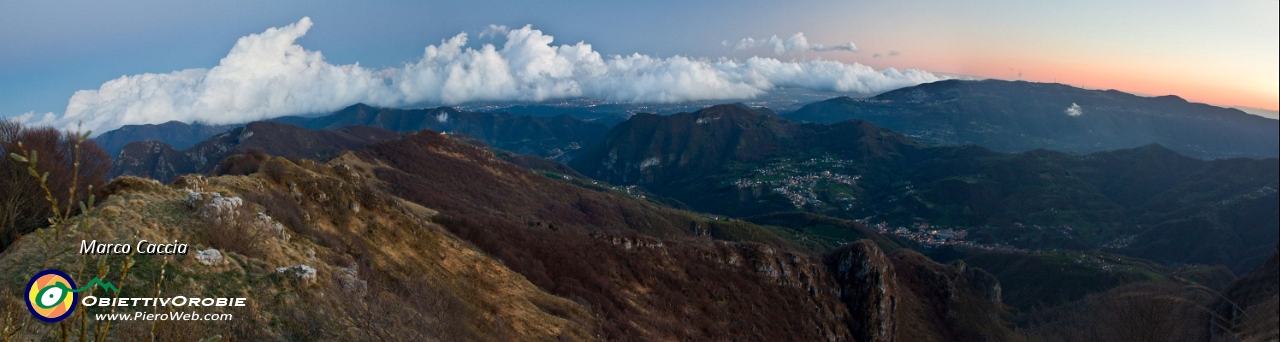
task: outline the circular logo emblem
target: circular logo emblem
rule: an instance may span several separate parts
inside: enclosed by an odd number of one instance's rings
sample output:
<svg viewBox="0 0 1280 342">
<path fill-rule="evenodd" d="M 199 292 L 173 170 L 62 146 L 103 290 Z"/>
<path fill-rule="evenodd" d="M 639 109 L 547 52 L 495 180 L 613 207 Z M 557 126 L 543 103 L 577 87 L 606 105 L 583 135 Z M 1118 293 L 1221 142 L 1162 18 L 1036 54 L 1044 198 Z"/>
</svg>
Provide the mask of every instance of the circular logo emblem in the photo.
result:
<svg viewBox="0 0 1280 342">
<path fill-rule="evenodd" d="M 70 316 L 77 304 L 80 295 L 73 292 L 76 286 L 69 275 L 57 270 L 49 269 L 40 272 L 33 276 L 27 285 L 26 304 L 31 313 L 40 320 L 51 323 L 60 321 Z"/>
</svg>

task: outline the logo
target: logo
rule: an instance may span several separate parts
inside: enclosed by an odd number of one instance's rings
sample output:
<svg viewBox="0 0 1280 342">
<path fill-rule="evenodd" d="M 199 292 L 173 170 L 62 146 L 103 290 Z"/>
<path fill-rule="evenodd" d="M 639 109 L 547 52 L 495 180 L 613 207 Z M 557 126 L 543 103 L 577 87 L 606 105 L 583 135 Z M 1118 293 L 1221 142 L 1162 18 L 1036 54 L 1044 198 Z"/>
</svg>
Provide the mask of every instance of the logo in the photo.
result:
<svg viewBox="0 0 1280 342">
<path fill-rule="evenodd" d="M 109 283 L 105 283 L 95 277 L 87 286 L 77 289 L 75 284 L 69 275 L 58 270 L 49 269 L 40 272 L 33 276 L 27 286 L 26 304 L 32 315 L 43 321 L 53 323 L 58 322 L 70 316 L 77 306 L 80 296 L 78 294 L 96 285 L 115 292 L 120 290 Z"/>
</svg>

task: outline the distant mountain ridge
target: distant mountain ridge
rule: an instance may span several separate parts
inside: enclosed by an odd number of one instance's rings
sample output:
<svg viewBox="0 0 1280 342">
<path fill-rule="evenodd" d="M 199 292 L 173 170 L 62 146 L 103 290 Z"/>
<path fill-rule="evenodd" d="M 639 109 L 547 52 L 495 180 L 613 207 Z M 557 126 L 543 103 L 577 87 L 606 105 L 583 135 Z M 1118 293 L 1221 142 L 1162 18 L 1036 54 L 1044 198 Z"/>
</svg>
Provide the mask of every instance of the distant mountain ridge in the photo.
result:
<svg viewBox="0 0 1280 342">
<path fill-rule="evenodd" d="M 784 116 L 799 122 L 833 123 L 850 119 L 862 119 L 907 135 L 922 142 L 940 145 L 977 145 L 1004 152 L 1020 152 L 1040 148 L 1073 153 L 1086 153 L 1134 147 L 1157 143 L 1185 155 L 1200 158 L 1219 158 L 1240 157 L 1267 158 L 1280 156 L 1280 122 L 1246 113 L 1239 110 L 1188 102 L 1176 96 L 1143 97 L 1112 90 L 1087 90 L 1059 84 L 993 80 L 974 81 L 946 80 L 895 90 L 867 99 L 837 98 L 808 105 Z"/>
<path fill-rule="evenodd" d="M 242 125 L 209 125 L 198 123 L 189 124 L 177 121 L 171 121 L 160 124 L 127 125 L 115 130 L 105 132 L 93 139 L 106 150 L 113 158 L 117 157 L 122 149 L 130 143 L 140 141 L 161 141 L 176 149 L 186 149 L 210 137 Z"/>
<path fill-rule="evenodd" d="M 439 132 L 467 134 L 474 137 L 493 147 L 518 153 L 561 160 L 568 160 L 575 156 L 584 148 L 593 146 L 603 139 L 609 128 L 606 124 L 585 121 L 568 115 L 540 116 L 460 111 L 450 107 L 441 107 L 426 109 L 403 109 L 379 108 L 361 104 L 357 104 L 326 116 L 312 118 L 296 117 L 284 117 L 271 120 L 314 129 L 335 129 L 355 125 L 371 126 L 406 133 L 427 129 Z"/>
<path fill-rule="evenodd" d="M 363 104 L 356 104 L 327 115 L 315 117 L 288 116 L 267 120 L 313 129 L 335 130 L 350 126 L 368 126 L 404 133 L 427 129 L 439 132 L 467 134 L 493 147 L 518 153 L 566 161 L 573 158 L 583 150 L 598 143 L 608 131 L 611 124 L 621 119 L 611 117 L 607 120 L 585 120 L 567 115 L 551 115 L 557 108 L 540 108 L 536 115 L 520 115 L 503 112 L 496 113 L 461 111 L 448 107 L 421 109 L 397 109 L 373 107 Z M 191 147 L 204 140 L 242 125 L 221 125 L 187 124 L 175 120 L 160 125 L 129 125 L 102 134 L 94 139 L 115 158 L 131 142 L 158 141 L 179 150 Z"/>
<path fill-rule="evenodd" d="M 276 122 L 254 122 L 221 134 L 181 151 L 162 142 L 156 141 L 133 142 L 124 147 L 108 177 L 113 178 L 124 175 L 144 177 L 167 182 L 179 176 L 192 173 L 203 174 L 212 170 L 227 157 L 256 150 L 271 155 L 294 158 L 324 160 L 342 151 L 355 149 L 377 142 L 399 137 L 398 133 L 378 128 L 365 126 L 350 126 L 335 130 L 313 130 Z"/>
</svg>

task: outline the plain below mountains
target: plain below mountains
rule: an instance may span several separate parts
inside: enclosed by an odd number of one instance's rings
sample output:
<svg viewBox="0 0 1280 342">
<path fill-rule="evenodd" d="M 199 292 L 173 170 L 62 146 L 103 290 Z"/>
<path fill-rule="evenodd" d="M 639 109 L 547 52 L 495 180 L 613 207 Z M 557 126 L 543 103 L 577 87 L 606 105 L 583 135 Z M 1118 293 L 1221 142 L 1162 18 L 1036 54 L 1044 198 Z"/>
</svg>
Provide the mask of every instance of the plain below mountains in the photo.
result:
<svg viewBox="0 0 1280 342">
<path fill-rule="evenodd" d="M 992 80 L 974 81 L 948 80 L 895 90 L 871 98 L 857 99 L 842 97 L 810 104 L 784 116 L 800 122 L 832 123 L 852 119 L 861 119 L 904 134 L 922 142 L 938 145 L 977 145 L 1001 152 L 1021 152 L 1041 148 L 1064 152 L 1087 153 L 1135 147 L 1156 143 L 1188 156 L 1199 158 L 1220 158 L 1239 157 L 1270 158 L 1280 156 L 1280 125 L 1277 120 L 1251 115 L 1242 111 L 1186 101 L 1176 96 L 1143 97 L 1113 90 L 1089 90 L 1058 84 Z"/>
</svg>

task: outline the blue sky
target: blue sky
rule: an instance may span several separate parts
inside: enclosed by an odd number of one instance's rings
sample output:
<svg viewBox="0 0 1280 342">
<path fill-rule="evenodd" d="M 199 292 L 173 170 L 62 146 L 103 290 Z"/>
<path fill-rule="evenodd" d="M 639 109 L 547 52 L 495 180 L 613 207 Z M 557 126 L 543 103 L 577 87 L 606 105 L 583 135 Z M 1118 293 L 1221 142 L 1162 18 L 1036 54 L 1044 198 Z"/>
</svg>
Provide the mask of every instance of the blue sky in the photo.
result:
<svg viewBox="0 0 1280 342">
<path fill-rule="evenodd" d="M 74 90 L 98 88 L 104 81 L 124 75 L 216 66 L 238 37 L 294 22 L 307 15 L 318 24 L 300 43 L 309 49 L 321 51 L 330 62 L 344 64 L 356 63 L 373 68 L 397 66 L 420 56 L 424 47 L 464 31 L 478 32 L 491 24 L 514 26 L 532 25 L 556 35 L 558 44 L 587 40 L 601 51 L 616 54 L 640 53 L 662 55 L 724 55 L 721 40 L 799 32 L 804 28 L 766 19 L 786 14 L 773 12 L 774 4 L 731 1 L 691 3 L 683 1 L 609 2 L 591 1 L 563 1 L 547 3 L 516 1 L 420 2 L 404 1 L 359 3 L 336 1 L 137 1 L 113 3 L 90 1 L 35 1 L 4 3 L 5 18 L 0 23 L 0 54 L 0 115 L 12 115 L 32 111 L 62 111 Z"/>
<path fill-rule="evenodd" d="M 945 1 L 887 2 L 845 1 L 792 2 L 788 1 L 582 1 L 350 2 L 328 1 L 128 1 L 111 3 L 59 0 L 38 2 L 0 2 L 0 116 L 65 111 L 72 94 L 122 76 L 215 67 L 241 37 L 292 24 L 307 16 L 315 23 L 295 44 L 322 53 L 326 62 L 336 65 L 358 64 L 372 70 L 400 67 L 423 58 L 423 49 L 462 32 L 470 32 L 468 47 L 488 43 L 502 47 L 503 39 L 476 36 L 491 23 L 516 28 L 527 25 L 555 37 L 555 45 L 584 41 L 604 56 L 638 53 L 659 58 L 680 55 L 711 59 L 727 57 L 743 60 L 756 55 L 785 61 L 807 61 L 819 58 L 882 69 L 890 67 L 1001 78 L 1060 82 L 1096 88 L 1112 88 L 1147 94 L 1177 94 L 1195 101 L 1276 109 L 1279 57 L 1277 1 L 1168 2 L 1144 1 L 1088 1 L 1053 3 L 988 0 L 960 3 Z M 807 52 L 778 55 L 766 48 L 739 50 L 721 44 L 747 38 L 787 37 L 802 31 L 809 42 L 832 45 L 854 42 L 860 51 Z"/>
</svg>

